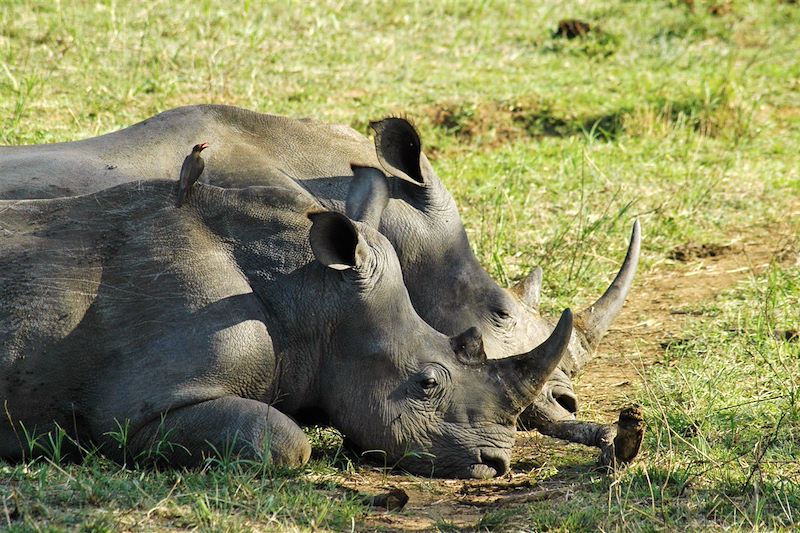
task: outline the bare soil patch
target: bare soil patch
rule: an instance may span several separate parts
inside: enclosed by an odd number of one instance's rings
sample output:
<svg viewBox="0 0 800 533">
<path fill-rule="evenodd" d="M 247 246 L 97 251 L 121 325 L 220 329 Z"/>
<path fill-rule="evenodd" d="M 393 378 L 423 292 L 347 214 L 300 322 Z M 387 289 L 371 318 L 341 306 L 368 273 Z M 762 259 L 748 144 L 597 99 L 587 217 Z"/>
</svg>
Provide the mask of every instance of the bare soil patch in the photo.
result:
<svg viewBox="0 0 800 533">
<path fill-rule="evenodd" d="M 677 247 L 668 254 L 668 258 L 677 261 L 685 262 L 695 259 L 700 259 L 710 257 L 716 257 L 727 253 L 731 251 L 731 245 L 724 245 L 709 243 L 700 243 L 688 242 Z"/>
<path fill-rule="evenodd" d="M 549 137 L 566 137 L 587 132 L 597 138 L 610 139 L 623 131 L 623 117 L 631 110 L 625 109 L 614 110 L 604 114 L 588 116 L 577 116 L 557 110 L 548 102 L 536 96 L 529 96 L 507 101 L 486 101 L 474 103 L 454 102 L 444 102 L 422 110 L 423 118 L 436 127 L 444 129 L 447 133 L 466 143 L 477 143 L 484 147 L 495 148 L 522 139 Z M 426 150 L 436 154 L 438 147 L 428 146 Z"/>
<path fill-rule="evenodd" d="M 640 374 L 647 366 L 658 363 L 665 346 L 676 341 L 689 321 L 701 320 L 705 312 L 700 306 L 713 300 L 718 294 L 751 277 L 763 273 L 773 261 L 786 263 L 798 261 L 797 238 L 788 222 L 776 227 L 745 228 L 732 232 L 729 243 L 687 243 L 675 249 L 648 273 L 640 277 L 636 283 L 622 313 L 603 342 L 597 356 L 587 367 L 576 386 L 579 398 L 591 398 L 590 410 L 606 415 L 610 419 L 625 403 L 625 398 L 641 380 Z"/>
<path fill-rule="evenodd" d="M 603 342 L 596 358 L 590 363 L 576 384 L 577 395 L 584 402 L 583 417 L 609 423 L 615 420 L 621 408 L 630 403 L 629 396 L 641 382 L 642 371 L 651 365 L 659 364 L 666 345 L 678 337 L 688 321 L 702 319 L 701 304 L 711 301 L 721 292 L 752 276 L 764 272 L 772 261 L 791 263 L 800 261 L 798 240 L 789 222 L 780 226 L 735 229 L 730 232 L 730 241 L 723 244 L 687 243 L 676 258 L 674 251 L 639 277 L 623 312 Z M 533 502 L 567 501 L 580 491 L 587 475 L 596 474 L 596 450 L 546 437 L 534 432 L 519 432 L 511 473 L 502 478 L 482 481 L 462 480 L 432 480 L 363 469 L 341 481 L 348 488 L 368 495 L 402 488 L 410 499 L 401 511 L 376 511 L 355 526 L 357 530 L 398 531 L 431 531 L 442 525 L 451 530 L 475 531 L 487 512 Z M 562 467 L 545 481 L 537 481 L 537 472 L 552 468 L 552 458 L 566 454 L 575 462 L 569 467 Z M 646 461 L 646 449 L 639 457 Z"/>
</svg>

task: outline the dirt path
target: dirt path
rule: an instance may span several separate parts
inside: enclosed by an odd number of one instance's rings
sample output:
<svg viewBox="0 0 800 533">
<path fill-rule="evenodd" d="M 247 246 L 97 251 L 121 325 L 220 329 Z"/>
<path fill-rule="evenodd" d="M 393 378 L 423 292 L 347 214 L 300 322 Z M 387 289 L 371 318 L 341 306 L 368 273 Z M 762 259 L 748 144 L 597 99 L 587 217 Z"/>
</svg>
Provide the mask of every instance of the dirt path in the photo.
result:
<svg viewBox="0 0 800 533">
<path fill-rule="evenodd" d="M 576 383 L 576 391 L 582 402 L 583 418 L 611 423 L 641 382 L 641 371 L 648 366 L 659 362 L 664 344 L 677 337 L 690 320 L 699 320 L 698 306 L 714 299 L 717 294 L 765 270 L 773 260 L 790 263 L 799 262 L 797 237 L 789 224 L 778 227 L 758 227 L 729 232 L 728 242 L 706 243 L 688 243 L 674 250 L 638 279 L 623 312 L 601 345 L 600 351 Z M 519 434 L 511 473 L 503 478 L 483 481 L 431 480 L 362 470 L 349 478 L 343 484 L 362 493 L 373 493 L 400 487 L 409 495 L 409 502 L 401 512 L 375 512 L 356 525 L 356 530 L 429 531 L 442 524 L 455 529 L 474 530 L 487 511 L 525 503 L 569 498 L 579 488 L 577 484 L 595 465 L 596 450 L 566 443 L 531 432 Z M 565 448 L 570 457 L 577 459 L 573 467 L 562 468 L 545 482 L 532 482 L 528 472 L 548 468 L 551 458 L 565 453 Z M 785 218 L 796 219 L 800 213 L 800 206 Z"/>
<path fill-rule="evenodd" d="M 788 223 L 779 227 L 756 227 L 733 234 L 727 242 L 709 243 L 687 243 L 675 249 L 636 282 L 623 312 L 602 342 L 599 353 L 588 365 L 576 385 L 578 398 L 589 398 L 585 410 L 607 416 L 610 421 L 625 403 L 625 399 L 641 381 L 640 374 L 642 370 L 656 361 L 663 352 L 664 344 L 677 338 L 688 324 L 702 314 L 698 306 L 713 301 L 718 294 L 766 270 L 772 261 L 787 262 L 797 260 L 796 237 Z"/>
</svg>

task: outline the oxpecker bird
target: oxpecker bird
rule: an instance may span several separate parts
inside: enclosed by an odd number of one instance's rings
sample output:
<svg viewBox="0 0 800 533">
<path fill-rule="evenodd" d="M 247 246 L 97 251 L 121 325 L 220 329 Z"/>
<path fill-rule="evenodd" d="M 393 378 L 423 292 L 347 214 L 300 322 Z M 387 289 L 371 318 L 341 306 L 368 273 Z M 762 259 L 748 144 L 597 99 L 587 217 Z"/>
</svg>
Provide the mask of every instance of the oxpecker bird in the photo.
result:
<svg viewBox="0 0 800 533">
<path fill-rule="evenodd" d="M 188 197 L 190 190 L 194 184 L 199 178 L 203 171 L 204 167 L 204 161 L 200 154 L 202 150 L 208 147 L 208 143 L 204 142 L 193 147 L 192 151 L 185 159 L 181 168 L 176 207 L 180 207 Z"/>
</svg>

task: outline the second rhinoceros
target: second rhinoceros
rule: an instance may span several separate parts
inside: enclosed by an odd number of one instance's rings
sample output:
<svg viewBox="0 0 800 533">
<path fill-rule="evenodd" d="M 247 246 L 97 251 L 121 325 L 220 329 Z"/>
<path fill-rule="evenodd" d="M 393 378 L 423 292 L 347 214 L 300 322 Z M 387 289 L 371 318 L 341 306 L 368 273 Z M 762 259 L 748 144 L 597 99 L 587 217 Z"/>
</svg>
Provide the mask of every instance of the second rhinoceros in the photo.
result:
<svg viewBox="0 0 800 533">
<path fill-rule="evenodd" d="M 373 123 L 374 143 L 349 127 L 263 114 L 229 106 L 203 105 L 172 109 L 118 132 L 74 142 L 22 147 L 0 147 L 0 198 L 51 197 L 87 193 L 143 177 L 175 179 L 188 148 L 201 141 L 211 145 L 204 153 L 206 163 L 202 180 L 225 187 L 274 184 L 310 191 L 326 208 L 346 214 L 346 199 L 354 176 L 350 165 L 379 168 L 381 178 L 386 180 L 388 205 L 371 211 L 381 215 L 370 220 L 395 246 L 412 303 L 422 318 L 439 331 L 452 336 L 474 325 L 481 332 L 489 358 L 501 358 L 530 350 L 550 335 L 554 325 L 538 313 L 542 272 L 537 268 L 510 291 L 498 286 L 480 265 L 472 251 L 456 205 L 427 160 L 417 130 L 405 119 L 391 118 Z M 591 357 L 597 345 L 620 310 L 632 284 L 639 258 L 640 232 L 636 222 L 623 266 L 604 295 L 576 317 L 576 328 L 563 361 L 522 419 L 526 426 L 570 440 L 605 447 L 605 441 L 573 432 L 577 401 L 571 381 Z M 606 429 L 595 428 L 607 437 Z"/>
<path fill-rule="evenodd" d="M 0 401 L 5 406 L 0 428 L 0 458 L 21 458 L 25 446 L 20 437 L 60 428 L 79 442 L 96 442 L 113 458 L 142 453 L 166 439 L 158 454 L 174 465 L 191 465 L 222 449 L 291 466 L 307 461 L 311 449 L 307 438 L 290 416 L 305 410 L 320 411 L 357 446 L 366 450 L 381 450 L 387 461 L 423 475 L 483 478 L 503 474 L 508 468 L 518 414 L 532 402 L 562 356 L 571 333 L 571 315 L 567 310 L 549 340 L 526 354 L 488 362 L 476 328 L 450 338 L 434 330 L 416 314 L 403 283 L 400 266 L 389 241 L 367 225 L 326 210 L 306 194 L 277 187 L 226 189 L 198 184 L 186 205 L 176 209 L 174 182 L 131 182 L 94 194 L 67 199 L 0 201 Z"/>
</svg>

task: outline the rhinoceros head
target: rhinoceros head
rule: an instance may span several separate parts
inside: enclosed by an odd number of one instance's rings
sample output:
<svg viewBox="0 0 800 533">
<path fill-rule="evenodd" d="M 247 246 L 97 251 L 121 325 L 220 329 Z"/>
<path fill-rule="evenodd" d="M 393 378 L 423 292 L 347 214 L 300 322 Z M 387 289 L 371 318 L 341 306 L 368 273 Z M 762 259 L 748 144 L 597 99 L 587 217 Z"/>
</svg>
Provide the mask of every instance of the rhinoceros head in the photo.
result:
<svg viewBox="0 0 800 533">
<path fill-rule="evenodd" d="M 439 331 L 452 335 L 474 325 L 481 332 L 487 355 L 492 360 L 528 351 L 548 337 L 553 328 L 553 324 L 538 313 L 541 283 L 541 270 L 537 269 L 510 291 L 498 286 L 480 265 L 470 247 L 455 203 L 434 172 L 423 152 L 419 135 L 409 122 L 400 118 L 390 118 L 370 124 L 374 130 L 377 157 L 385 173 L 393 209 L 385 211 L 379 228 L 396 245 L 411 299 L 422 318 Z M 562 364 L 545 385 L 531 412 L 536 418 L 550 422 L 573 418 L 577 410 L 577 400 L 572 388 L 571 379 L 589 359 L 597 344 L 619 312 L 630 288 L 638 262 L 640 235 L 638 221 L 634 228 L 626 259 L 614 282 L 600 299 L 577 317 L 575 331 Z M 356 179 L 381 179 L 378 175 L 356 170 Z M 371 220 L 376 223 L 374 214 L 381 210 L 373 208 Z"/>
<path fill-rule="evenodd" d="M 445 477 L 484 478 L 502 474 L 508 469 L 518 415 L 531 404 L 562 357 L 572 331 L 572 313 L 565 311 L 555 330 L 545 342 L 526 353 L 498 360 L 487 360 L 480 332 L 473 327 L 452 338 L 437 332 L 417 315 L 404 286 L 400 265 L 388 239 L 368 226 L 333 212 L 310 213 L 312 224 L 309 239 L 316 261 L 333 270 L 328 287 L 336 287 L 337 303 L 334 317 L 330 319 L 331 341 L 319 370 L 319 406 L 354 445 L 375 460 L 422 475 Z"/>
</svg>

